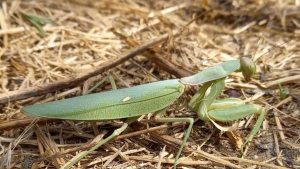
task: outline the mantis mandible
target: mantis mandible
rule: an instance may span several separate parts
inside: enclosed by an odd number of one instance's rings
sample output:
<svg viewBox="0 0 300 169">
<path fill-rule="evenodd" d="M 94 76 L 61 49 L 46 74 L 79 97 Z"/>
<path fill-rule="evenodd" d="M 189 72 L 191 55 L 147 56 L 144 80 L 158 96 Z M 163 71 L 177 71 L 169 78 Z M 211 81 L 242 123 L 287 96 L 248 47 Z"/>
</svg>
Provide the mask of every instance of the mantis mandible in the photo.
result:
<svg viewBox="0 0 300 169">
<path fill-rule="evenodd" d="M 205 121 L 219 121 L 224 122 L 231 121 L 253 114 L 260 114 L 255 127 L 246 139 L 245 144 L 252 139 L 259 129 L 264 117 L 264 111 L 260 106 L 251 104 L 244 104 L 243 100 L 231 98 L 221 100 L 216 100 L 224 88 L 226 76 L 235 71 L 242 71 L 246 80 L 250 80 L 255 72 L 255 65 L 250 58 L 243 57 L 239 60 L 231 60 L 206 69 L 194 75 L 184 78 L 160 81 L 127 88 L 92 94 L 42 104 L 27 106 L 22 109 L 22 112 L 32 116 L 70 120 L 82 120 L 86 121 L 107 120 L 121 119 L 126 118 L 122 126 L 114 131 L 111 135 L 103 140 L 86 152 L 80 155 L 76 160 L 66 163 L 62 168 L 69 168 L 88 154 L 107 142 L 124 131 L 128 125 L 136 120 L 142 115 L 154 112 L 154 118 L 156 122 L 166 123 L 167 122 L 185 122 L 190 124 L 187 129 L 181 145 L 175 158 L 174 168 L 176 169 L 177 161 L 190 134 L 194 119 L 189 117 L 183 118 L 179 118 L 161 117 L 170 105 L 183 94 L 186 85 L 197 85 L 203 83 L 203 85 L 192 98 L 188 105 L 191 110 L 197 112 L 199 118 Z"/>
</svg>

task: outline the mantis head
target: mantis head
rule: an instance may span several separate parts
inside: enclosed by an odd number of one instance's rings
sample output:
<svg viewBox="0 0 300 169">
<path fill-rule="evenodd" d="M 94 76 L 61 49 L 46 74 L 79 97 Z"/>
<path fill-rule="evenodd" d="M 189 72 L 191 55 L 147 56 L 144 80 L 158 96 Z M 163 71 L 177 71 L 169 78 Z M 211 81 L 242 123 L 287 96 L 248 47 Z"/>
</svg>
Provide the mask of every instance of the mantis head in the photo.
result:
<svg viewBox="0 0 300 169">
<path fill-rule="evenodd" d="M 242 73 L 244 77 L 247 82 L 250 81 L 253 76 L 256 72 L 256 65 L 252 60 L 251 58 L 247 57 L 241 57 L 240 60 L 240 70 Z"/>
</svg>

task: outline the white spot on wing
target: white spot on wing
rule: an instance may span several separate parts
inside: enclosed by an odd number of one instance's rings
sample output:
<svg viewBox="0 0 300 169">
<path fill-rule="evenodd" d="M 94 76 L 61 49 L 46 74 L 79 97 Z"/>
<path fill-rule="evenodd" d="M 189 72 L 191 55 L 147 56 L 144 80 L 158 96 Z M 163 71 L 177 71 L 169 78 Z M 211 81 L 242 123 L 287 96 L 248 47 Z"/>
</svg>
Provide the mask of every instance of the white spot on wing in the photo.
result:
<svg viewBox="0 0 300 169">
<path fill-rule="evenodd" d="M 206 90 L 205 94 L 205 98 L 211 91 L 211 87 L 210 87 Z"/>
<path fill-rule="evenodd" d="M 128 96 L 126 97 L 121 101 L 124 102 L 128 101 L 132 98 Z"/>
</svg>

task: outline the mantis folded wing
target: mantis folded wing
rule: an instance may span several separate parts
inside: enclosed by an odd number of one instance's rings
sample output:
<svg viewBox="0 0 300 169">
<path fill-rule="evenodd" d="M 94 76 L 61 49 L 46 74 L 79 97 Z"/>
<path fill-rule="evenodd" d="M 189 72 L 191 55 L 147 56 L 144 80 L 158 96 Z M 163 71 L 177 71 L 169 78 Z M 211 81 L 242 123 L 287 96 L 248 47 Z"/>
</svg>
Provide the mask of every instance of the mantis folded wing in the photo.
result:
<svg viewBox="0 0 300 169">
<path fill-rule="evenodd" d="M 85 95 L 68 99 L 36 105 L 28 106 L 24 107 L 22 110 L 25 114 L 41 117 L 74 120 L 83 120 L 87 121 L 104 120 L 110 120 L 117 119 L 140 116 L 145 114 L 163 109 L 173 103 L 184 91 L 185 86 L 176 79 L 166 80 L 132 87 L 93 94 Z"/>
</svg>

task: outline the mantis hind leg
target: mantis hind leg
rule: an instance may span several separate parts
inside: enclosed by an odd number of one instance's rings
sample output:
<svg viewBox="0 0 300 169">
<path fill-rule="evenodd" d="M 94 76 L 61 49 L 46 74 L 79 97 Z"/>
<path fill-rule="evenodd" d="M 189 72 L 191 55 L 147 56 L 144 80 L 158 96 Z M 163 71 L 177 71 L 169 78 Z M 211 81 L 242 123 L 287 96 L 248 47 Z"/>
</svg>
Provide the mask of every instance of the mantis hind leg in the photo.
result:
<svg viewBox="0 0 300 169">
<path fill-rule="evenodd" d="M 108 73 L 108 75 L 104 77 L 101 81 L 97 83 L 91 88 L 86 92 L 82 95 L 86 95 L 89 94 L 94 90 L 101 85 L 106 81 L 108 80 L 111 84 L 113 90 L 116 90 L 117 88 L 115 81 L 112 75 Z M 98 129 L 97 131 L 97 126 L 96 122 L 91 122 L 95 136 L 96 135 L 100 134 L 99 133 Z M 76 127 L 73 123 L 72 121 L 73 126 Z"/>
<path fill-rule="evenodd" d="M 79 161 L 87 155 L 101 146 L 109 141 L 116 136 L 117 136 L 125 130 L 128 126 L 127 122 L 126 124 L 125 122 L 121 127 L 117 129 L 108 137 L 103 140 L 102 140 L 96 145 L 89 150 L 88 151 L 84 151 L 76 156 L 67 163 L 61 168 L 66 169 L 67 169 L 71 167 L 73 165 Z"/>
<path fill-rule="evenodd" d="M 98 148 L 104 144 L 108 142 L 115 137 L 119 135 L 125 130 L 127 129 L 128 125 L 139 118 L 140 117 L 131 117 L 126 120 L 121 127 L 117 129 L 109 136 L 103 140 L 102 140 L 97 144 L 93 147 L 87 151 L 84 151 L 79 154 L 72 159 L 61 168 L 66 169 L 67 169 L 71 167 L 73 165 L 79 161 L 87 155 Z"/>
<path fill-rule="evenodd" d="M 167 122 L 185 122 L 189 123 L 189 126 L 186 132 L 181 145 L 179 149 L 175 158 L 174 167 L 174 169 L 176 169 L 177 162 L 180 155 L 189 136 L 194 122 L 194 119 L 192 118 L 173 118 L 165 117 L 161 117 L 165 112 L 167 108 L 165 108 L 155 113 L 155 120 L 158 122 L 166 123 Z"/>
<path fill-rule="evenodd" d="M 109 74 L 105 77 L 99 82 L 90 89 L 85 93 L 83 94 L 85 95 L 90 93 L 105 82 L 107 80 L 109 80 L 110 84 L 111 83 L 113 91 L 114 90 L 118 89 L 117 88 L 115 81 L 111 74 Z"/>
</svg>

